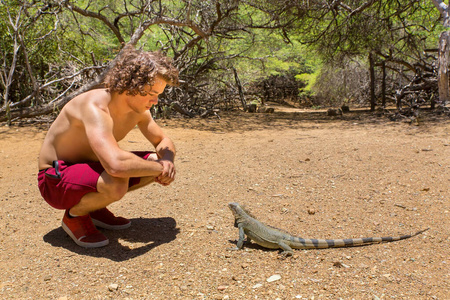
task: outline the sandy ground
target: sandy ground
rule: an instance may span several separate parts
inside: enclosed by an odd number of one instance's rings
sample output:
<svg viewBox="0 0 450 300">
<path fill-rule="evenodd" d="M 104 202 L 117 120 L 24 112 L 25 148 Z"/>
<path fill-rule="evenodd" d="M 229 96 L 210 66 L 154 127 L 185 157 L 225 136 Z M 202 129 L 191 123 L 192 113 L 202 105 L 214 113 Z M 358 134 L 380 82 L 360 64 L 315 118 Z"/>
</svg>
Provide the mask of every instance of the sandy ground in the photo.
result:
<svg viewBox="0 0 450 300">
<path fill-rule="evenodd" d="M 450 299 L 450 199 L 450 119 L 442 117 L 423 116 L 418 126 L 397 122 L 365 112 L 353 112 L 343 117 L 327 117 L 324 112 L 279 112 L 273 114 L 256 114 L 230 113 L 219 118 L 162 120 L 158 121 L 177 146 L 177 180 L 169 187 L 154 185 L 131 193 L 110 207 L 112 211 L 132 220 L 133 226 L 123 231 L 103 231 L 110 239 L 110 246 L 98 249 L 83 249 L 74 244 L 60 226 L 63 211 L 53 209 L 42 200 L 37 189 L 37 156 L 47 125 L 0 127 L 0 299 Z M 279 258 L 279 251 L 267 250 L 252 244 L 240 251 L 230 251 L 239 236 L 227 205 L 230 201 L 245 204 L 260 220 L 305 238 L 342 238 L 406 234 L 430 227 L 429 231 L 413 238 L 393 243 L 371 245 L 367 247 L 296 251 L 294 256 L 285 260 Z M 123 149 L 148 150 L 148 145 L 136 129 L 120 142 Z M 279 275 L 275 281 L 267 281 L 272 275 Z"/>
</svg>

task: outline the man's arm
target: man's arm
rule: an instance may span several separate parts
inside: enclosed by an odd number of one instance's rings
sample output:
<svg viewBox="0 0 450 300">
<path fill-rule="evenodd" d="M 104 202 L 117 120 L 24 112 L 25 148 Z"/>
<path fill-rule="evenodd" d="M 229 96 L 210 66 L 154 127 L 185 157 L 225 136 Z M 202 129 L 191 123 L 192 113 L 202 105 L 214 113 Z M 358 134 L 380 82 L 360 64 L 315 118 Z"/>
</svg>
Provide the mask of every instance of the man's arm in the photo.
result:
<svg viewBox="0 0 450 300">
<path fill-rule="evenodd" d="M 158 162 L 144 160 L 130 152 L 121 149 L 114 137 L 113 132 L 113 121 L 110 115 L 104 110 L 92 103 L 87 105 L 83 109 L 83 122 L 89 143 L 93 151 L 101 163 L 107 173 L 115 177 L 140 177 L 153 176 L 157 177 L 161 175 L 164 169 L 163 164 Z"/>
<path fill-rule="evenodd" d="M 159 159 L 158 162 L 163 165 L 163 171 L 161 175 L 157 177 L 157 182 L 158 182 L 164 185 L 168 185 L 174 181 L 176 172 L 174 164 L 175 153 L 176 153 L 175 147 L 171 139 L 167 136 L 166 136 L 162 130 L 156 123 L 151 116 L 150 112 L 147 112 L 144 119 L 140 122 L 138 124 L 140 130 L 143 134 L 152 144 L 154 146 Z"/>
</svg>

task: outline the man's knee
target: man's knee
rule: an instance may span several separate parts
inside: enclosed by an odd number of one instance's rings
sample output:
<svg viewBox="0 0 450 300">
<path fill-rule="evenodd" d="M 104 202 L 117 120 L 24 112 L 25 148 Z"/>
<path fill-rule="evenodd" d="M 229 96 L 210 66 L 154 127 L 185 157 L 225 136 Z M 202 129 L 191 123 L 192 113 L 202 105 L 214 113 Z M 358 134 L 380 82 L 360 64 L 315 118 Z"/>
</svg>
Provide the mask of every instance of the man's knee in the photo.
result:
<svg viewBox="0 0 450 300">
<path fill-rule="evenodd" d="M 104 180 L 100 179 L 98 184 L 97 187 L 97 191 L 102 194 L 104 195 L 112 201 L 117 201 L 123 198 L 126 193 L 127 193 L 128 189 L 128 185 L 129 179 L 127 178 L 123 178 L 111 177 Z"/>
</svg>

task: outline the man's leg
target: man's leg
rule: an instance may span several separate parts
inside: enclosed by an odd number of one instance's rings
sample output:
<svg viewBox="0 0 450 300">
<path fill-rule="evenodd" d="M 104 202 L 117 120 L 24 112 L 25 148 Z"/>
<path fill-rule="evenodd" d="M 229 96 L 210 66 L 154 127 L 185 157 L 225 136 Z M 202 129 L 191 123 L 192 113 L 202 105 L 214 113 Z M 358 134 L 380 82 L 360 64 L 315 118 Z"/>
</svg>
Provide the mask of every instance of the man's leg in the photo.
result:
<svg viewBox="0 0 450 300">
<path fill-rule="evenodd" d="M 79 203 L 72 207 L 68 212 L 72 215 L 81 216 L 105 207 L 112 203 L 121 199 L 125 195 L 128 190 L 128 178 L 122 178 L 114 177 L 103 171 L 98 180 L 97 185 L 97 192 L 88 193 L 82 197 Z"/>
<path fill-rule="evenodd" d="M 87 214 L 105 207 L 112 203 L 122 199 L 127 192 L 143 187 L 155 181 L 155 177 L 141 177 L 139 183 L 129 187 L 129 178 L 124 178 L 114 177 L 110 175 L 105 171 L 103 171 L 100 176 L 97 182 L 97 192 L 88 193 L 81 198 L 80 202 L 70 209 L 70 214 L 79 216 Z M 157 153 L 152 153 L 146 159 L 150 161 L 154 161 L 158 159 Z"/>
<path fill-rule="evenodd" d="M 135 190 L 143 187 L 154 182 L 155 182 L 155 177 L 141 177 L 139 183 L 129 187 L 128 191 L 133 191 Z M 147 158 L 147 160 L 151 161 L 155 161 L 159 159 L 156 153 L 151 153 Z"/>
<path fill-rule="evenodd" d="M 69 211 L 70 214 L 78 216 L 85 215 L 91 212 L 104 208 L 110 204 L 119 200 L 128 192 L 145 186 L 155 181 L 155 177 L 141 177 L 139 183 L 129 187 L 129 178 L 124 178 L 114 177 L 110 175 L 105 171 L 103 171 L 100 176 L 97 182 L 97 192 L 88 193 L 82 197 L 79 203 L 72 207 Z M 153 153 L 148 156 L 147 160 L 153 161 L 158 159 L 157 154 Z"/>
<path fill-rule="evenodd" d="M 119 178 L 113 177 L 103 171 L 97 182 L 97 192 L 91 192 L 84 195 L 78 204 L 67 210 L 62 221 L 62 227 L 71 238 L 79 245 L 85 247 L 102 247 L 109 243 L 109 239 L 96 229 L 94 225 L 109 229 L 122 229 L 127 228 L 131 225 L 130 221 L 124 218 L 117 218 L 105 208 L 109 204 L 122 198 L 128 190 L 128 178 Z"/>
<path fill-rule="evenodd" d="M 155 182 L 155 177 L 141 177 L 139 183 L 132 186 L 128 188 L 128 191 L 133 191 L 137 189 L 141 188 L 150 184 L 154 182 Z"/>
</svg>

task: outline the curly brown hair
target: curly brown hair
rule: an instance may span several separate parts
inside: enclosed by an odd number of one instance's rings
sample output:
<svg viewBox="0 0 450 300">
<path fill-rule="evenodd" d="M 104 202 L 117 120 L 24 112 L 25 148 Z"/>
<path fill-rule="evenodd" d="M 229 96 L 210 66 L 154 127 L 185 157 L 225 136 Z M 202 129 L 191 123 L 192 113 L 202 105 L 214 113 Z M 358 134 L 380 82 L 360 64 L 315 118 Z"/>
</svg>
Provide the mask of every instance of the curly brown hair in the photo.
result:
<svg viewBox="0 0 450 300">
<path fill-rule="evenodd" d="M 123 49 L 121 54 L 114 66 L 109 70 L 105 77 L 104 82 L 105 86 L 110 93 L 117 92 L 121 94 L 125 92 L 129 95 L 137 95 L 138 93 L 143 96 L 147 94 L 144 90 L 146 85 L 153 85 L 157 76 L 162 78 L 171 86 L 176 86 L 179 84 L 178 71 L 172 64 L 171 60 L 159 52 L 149 52 L 141 50 L 137 50 L 133 47 L 129 45 Z"/>
</svg>

